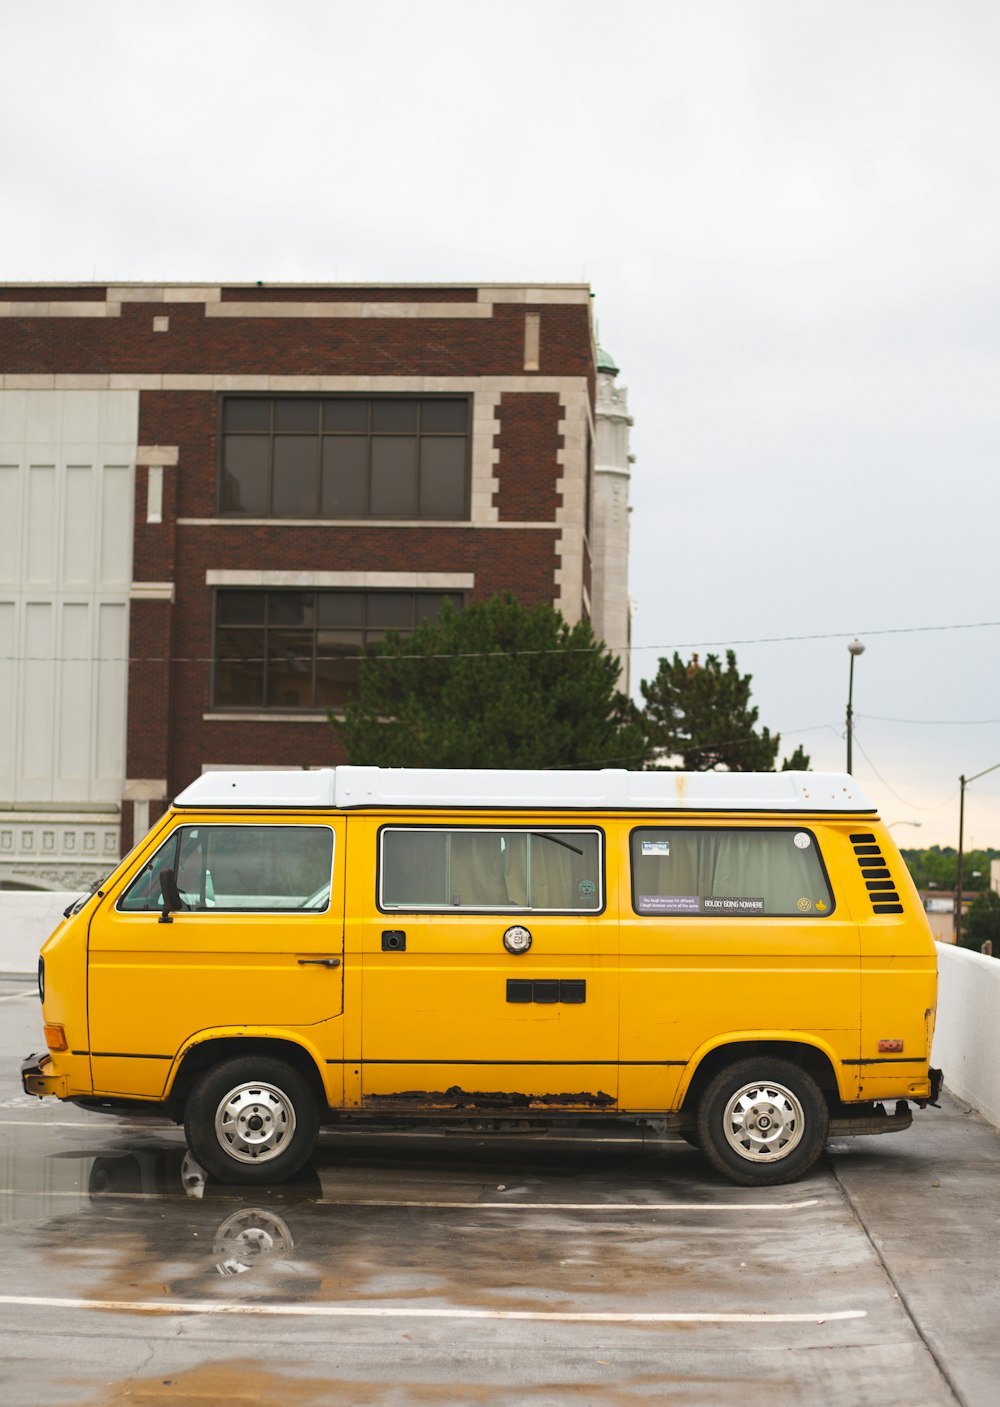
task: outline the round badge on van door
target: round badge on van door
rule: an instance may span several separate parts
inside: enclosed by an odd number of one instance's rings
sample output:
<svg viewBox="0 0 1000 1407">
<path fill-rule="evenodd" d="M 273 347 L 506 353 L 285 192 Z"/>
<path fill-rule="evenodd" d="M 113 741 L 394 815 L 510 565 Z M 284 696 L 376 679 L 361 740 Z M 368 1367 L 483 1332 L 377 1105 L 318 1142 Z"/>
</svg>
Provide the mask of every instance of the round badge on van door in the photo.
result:
<svg viewBox="0 0 1000 1407">
<path fill-rule="evenodd" d="M 513 954 L 521 954 L 527 952 L 532 943 L 532 935 L 528 929 L 520 925 L 515 925 L 508 928 L 503 935 L 503 942 L 506 949 Z"/>
</svg>

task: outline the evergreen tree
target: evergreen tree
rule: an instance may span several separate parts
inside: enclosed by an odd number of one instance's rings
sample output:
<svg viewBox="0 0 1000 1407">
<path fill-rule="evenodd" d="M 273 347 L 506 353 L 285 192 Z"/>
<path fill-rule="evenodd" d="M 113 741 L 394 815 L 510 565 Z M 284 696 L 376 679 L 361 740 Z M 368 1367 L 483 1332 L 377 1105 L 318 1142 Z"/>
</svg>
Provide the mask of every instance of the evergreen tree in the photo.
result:
<svg viewBox="0 0 1000 1407">
<path fill-rule="evenodd" d="M 805 771 L 810 769 L 810 758 L 800 743 L 789 758 L 783 759 L 780 771 Z M 780 745 L 780 734 L 775 741 Z"/>
<path fill-rule="evenodd" d="M 660 766 L 673 766 L 678 758 L 680 770 L 697 770 L 774 771 L 781 735 L 772 736 L 766 726 L 757 731 L 758 709 L 750 704 L 751 674 L 740 675 L 734 651 L 727 650 L 725 668 L 717 655 L 708 655 L 702 664 L 696 654 L 686 663 L 676 651 L 671 659 L 661 658 L 656 677 L 640 686 L 645 705 L 644 720 L 649 745 L 654 749 Z M 781 768 L 807 770 L 811 761 L 800 746 Z"/>
<path fill-rule="evenodd" d="M 457 610 L 446 602 L 436 623 L 424 622 L 409 637 L 391 633 L 361 662 L 359 695 L 346 705 L 343 721 L 329 720 L 344 742 L 350 763 L 389 766 L 477 768 L 643 767 L 648 751 L 635 707 L 617 688 L 619 664 L 584 621 L 572 626 L 548 603 L 526 609 L 510 594 Z"/>
</svg>

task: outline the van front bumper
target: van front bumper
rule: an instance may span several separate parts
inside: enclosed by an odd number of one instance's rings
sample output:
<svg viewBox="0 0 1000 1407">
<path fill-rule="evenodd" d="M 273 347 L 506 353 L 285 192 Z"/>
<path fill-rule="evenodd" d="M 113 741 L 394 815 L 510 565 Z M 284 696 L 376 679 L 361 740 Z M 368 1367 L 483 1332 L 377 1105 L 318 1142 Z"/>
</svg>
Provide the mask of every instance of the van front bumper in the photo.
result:
<svg viewBox="0 0 1000 1407">
<path fill-rule="evenodd" d="M 38 1053 L 23 1059 L 20 1068 L 23 1088 L 27 1094 L 38 1097 L 53 1096 L 64 1099 L 69 1091 L 68 1075 L 55 1073 L 51 1056 L 47 1053 Z"/>
</svg>

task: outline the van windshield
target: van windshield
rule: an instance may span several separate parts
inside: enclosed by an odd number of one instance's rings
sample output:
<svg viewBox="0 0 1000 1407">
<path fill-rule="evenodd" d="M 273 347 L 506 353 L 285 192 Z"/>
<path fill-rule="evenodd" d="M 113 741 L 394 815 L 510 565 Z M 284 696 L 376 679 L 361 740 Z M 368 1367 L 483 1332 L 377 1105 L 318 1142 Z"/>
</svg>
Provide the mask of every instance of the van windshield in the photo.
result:
<svg viewBox="0 0 1000 1407">
<path fill-rule="evenodd" d="M 110 877 L 110 873 L 92 881 L 87 891 L 71 902 L 63 912 L 63 917 L 68 918 L 79 913 L 94 894 L 105 885 Z"/>
</svg>

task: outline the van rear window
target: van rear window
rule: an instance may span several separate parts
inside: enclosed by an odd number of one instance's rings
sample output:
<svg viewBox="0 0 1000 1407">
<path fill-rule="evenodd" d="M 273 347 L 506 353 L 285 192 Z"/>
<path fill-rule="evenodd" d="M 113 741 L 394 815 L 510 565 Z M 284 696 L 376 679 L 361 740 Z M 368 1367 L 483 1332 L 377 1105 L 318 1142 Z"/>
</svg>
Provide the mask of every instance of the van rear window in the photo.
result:
<svg viewBox="0 0 1000 1407">
<path fill-rule="evenodd" d="M 633 910 L 643 916 L 681 916 L 752 917 L 771 916 L 822 917 L 833 911 L 833 899 L 815 838 L 810 831 L 798 828 L 778 829 L 648 827 L 634 830 L 631 835 L 631 865 Z"/>
<path fill-rule="evenodd" d="M 385 827 L 380 834 L 379 905 L 382 910 L 453 909 L 600 912 L 604 903 L 602 841 L 601 832 L 565 829 L 456 829 Z"/>
<path fill-rule="evenodd" d="M 160 875 L 167 869 L 173 874 L 184 911 L 324 911 L 329 907 L 333 851 L 333 830 L 324 826 L 199 825 L 178 827 L 147 863 L 118 902 L 119 912 L 161 911 L 164 905 Z"/>
</svg>

